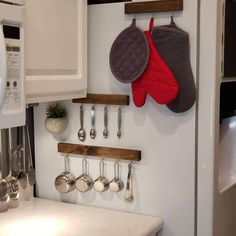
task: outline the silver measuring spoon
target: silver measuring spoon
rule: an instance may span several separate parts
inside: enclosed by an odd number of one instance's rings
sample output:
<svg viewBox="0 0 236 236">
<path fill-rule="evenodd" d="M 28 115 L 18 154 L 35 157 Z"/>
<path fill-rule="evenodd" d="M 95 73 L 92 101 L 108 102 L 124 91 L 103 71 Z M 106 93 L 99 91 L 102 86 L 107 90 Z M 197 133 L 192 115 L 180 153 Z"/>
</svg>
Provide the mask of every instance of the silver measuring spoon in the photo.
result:
<svg viewBox="0 0 236 236">
<path fill-rule="evenodd" d="M 107 107 L 104 107 L 104 124 L 103 137 L 106 138 L 108 137 L 108 127 L 107 129 L 108 125 L 108 111 Z"/>
<path fill-rule="evenodd" d="M 78 137 L 80 141 L 84 142 L 86 138 L 86 133 L 83 127 L 83 113 L 84 113 L 83 109 L 83 105 L 80 105 L 80 125 L 81 127 L 78 132 Z"/>
<path fill-rule="evenodd" d="M 91 113 L 91 126 L 90 135 L 91 139 L 95 139 L 96 135 L 95 125 L 95 121 L 96 115 L 95 106 L 92 106 Z"/>
<path fill-rule="evenodd" d="M 118 111 L 118 125 L 117 138 L 120 138 L 121 136 L 121 109 L 119 106 Z"/>
</svg>

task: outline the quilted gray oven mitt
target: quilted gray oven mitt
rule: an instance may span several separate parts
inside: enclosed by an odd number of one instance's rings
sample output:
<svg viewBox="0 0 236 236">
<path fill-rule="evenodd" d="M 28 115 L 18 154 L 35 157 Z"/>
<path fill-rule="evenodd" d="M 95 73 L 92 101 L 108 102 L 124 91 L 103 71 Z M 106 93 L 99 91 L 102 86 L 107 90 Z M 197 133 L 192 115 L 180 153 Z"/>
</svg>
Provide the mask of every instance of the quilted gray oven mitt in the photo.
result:
<svg viewBox="0 0 236 236">
<path fill-rule="evenodd" d="M 174 23 L 172 18 L 171 24 L 162 26 L 157 26 L 153 28 L 152 35 L 153 40 L 156 47 L 162 57 L 174 74 L 179 86 L 179 93 L 175 100 L 167 105 L 170 110 L 177 113 L 185 112 L 192 107 L 196 99 L 196 89 L 190 61 L 190 51 L 189 34 L 181 29 Z"/>
</svg>

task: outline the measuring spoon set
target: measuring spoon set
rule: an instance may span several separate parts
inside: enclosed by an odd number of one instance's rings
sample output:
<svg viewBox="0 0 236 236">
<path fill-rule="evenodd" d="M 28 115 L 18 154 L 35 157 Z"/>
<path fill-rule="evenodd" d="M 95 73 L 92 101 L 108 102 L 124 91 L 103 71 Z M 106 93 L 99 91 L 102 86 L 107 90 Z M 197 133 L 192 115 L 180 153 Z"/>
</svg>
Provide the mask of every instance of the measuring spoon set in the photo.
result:
<svg viewBox="0 0 236 236">
<path fill-rule="evenodd" d="M 55 187 L 59 192 L 64 193 L 68 193 L 76 189 L 80 192 L 83 193 L 90 191 L 93 188 L 98 192 L 102 193 L 108 190 L 117 193 L 123 190 L 124 184 L 120 177 L 120 164 L 117 162 L 114 163 L 114 178 L 110 181 L 106 178 L 105 173 L 105 163 L 102 159 L 99 163 L 99 176 L 93 181 L 89 174 L 89 165 L 87 160 L 85 157 L 82 161 L 82 174 L 77 178 L 70 172 L 69 167 L 69 155 L 65 155 L 65 170 L 63 173 L 56 177 L 55 182 Z M 128 166 L 128 175 L 126 188 L 125 199 L 126 202 L 132 202 L 134 198 L 133 195 L 132 169 L 131 162 Z"/>
<path fill-rule="evenodd" d="M 84 142 L 86 139 L 86 131 L 84 128 L 84 109 L 82 103 L 80 106 L 80 128 L 78 132 L 78 139 L 82 142 Z M 91 128 L 88 135 L 91 139 L 95 139 L 97 135 L 97 134 L 95 126 L 96 118 L 96 110 L 94 105 L 93 105 L 90 112 L 91 122 Z M 108 127 L 108 109 L 106 105 L 104 108 L 104 129 L 102 134 L 104 139 L 108 138 L 109 134 Z M 117 133 L 116 135 L 118 139 L 121 138 L 121 126 L 122 122 L 121 117 L 121 107 L 118 108 L 117 121 Z"/>
</svg>

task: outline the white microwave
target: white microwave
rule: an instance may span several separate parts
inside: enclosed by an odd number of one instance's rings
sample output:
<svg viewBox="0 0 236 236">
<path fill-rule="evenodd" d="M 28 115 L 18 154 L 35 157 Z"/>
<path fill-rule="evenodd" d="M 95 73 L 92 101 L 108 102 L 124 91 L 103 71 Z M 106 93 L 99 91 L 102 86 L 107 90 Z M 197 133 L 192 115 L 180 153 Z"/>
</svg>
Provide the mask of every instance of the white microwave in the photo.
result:
<svg viewBox="0 0 236 236">
<path fill-rule="evenodd" d="M 24 30 L 24 8 L 22 0 L 16 0 L 14 1 L 8 1 L 0 2 L 0 129 L 15 127 L 25 125 L 25 88 L 24 90 L 25 82 L 25 63 Z"/>
</svg>

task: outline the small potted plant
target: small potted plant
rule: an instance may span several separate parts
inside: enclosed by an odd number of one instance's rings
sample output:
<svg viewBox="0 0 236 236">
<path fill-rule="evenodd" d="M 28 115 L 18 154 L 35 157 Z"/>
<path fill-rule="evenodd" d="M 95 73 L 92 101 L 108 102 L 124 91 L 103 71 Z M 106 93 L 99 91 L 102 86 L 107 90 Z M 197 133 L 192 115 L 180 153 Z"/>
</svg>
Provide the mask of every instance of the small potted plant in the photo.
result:
<svg viewBox="0 0 236 236">
<path fill-rule="evenodd" d="M 58 103 L 50 103 L 47 108 L 46 111 L 46 115 L 47 117 L 45 121 L 45 126 L 48 132 L 52 133 L 53 134 L 58 134 L 63 133 L 66 129 L 68 125 L 67 112 L 65 108 L 62 104 Z"/>
</svg>

